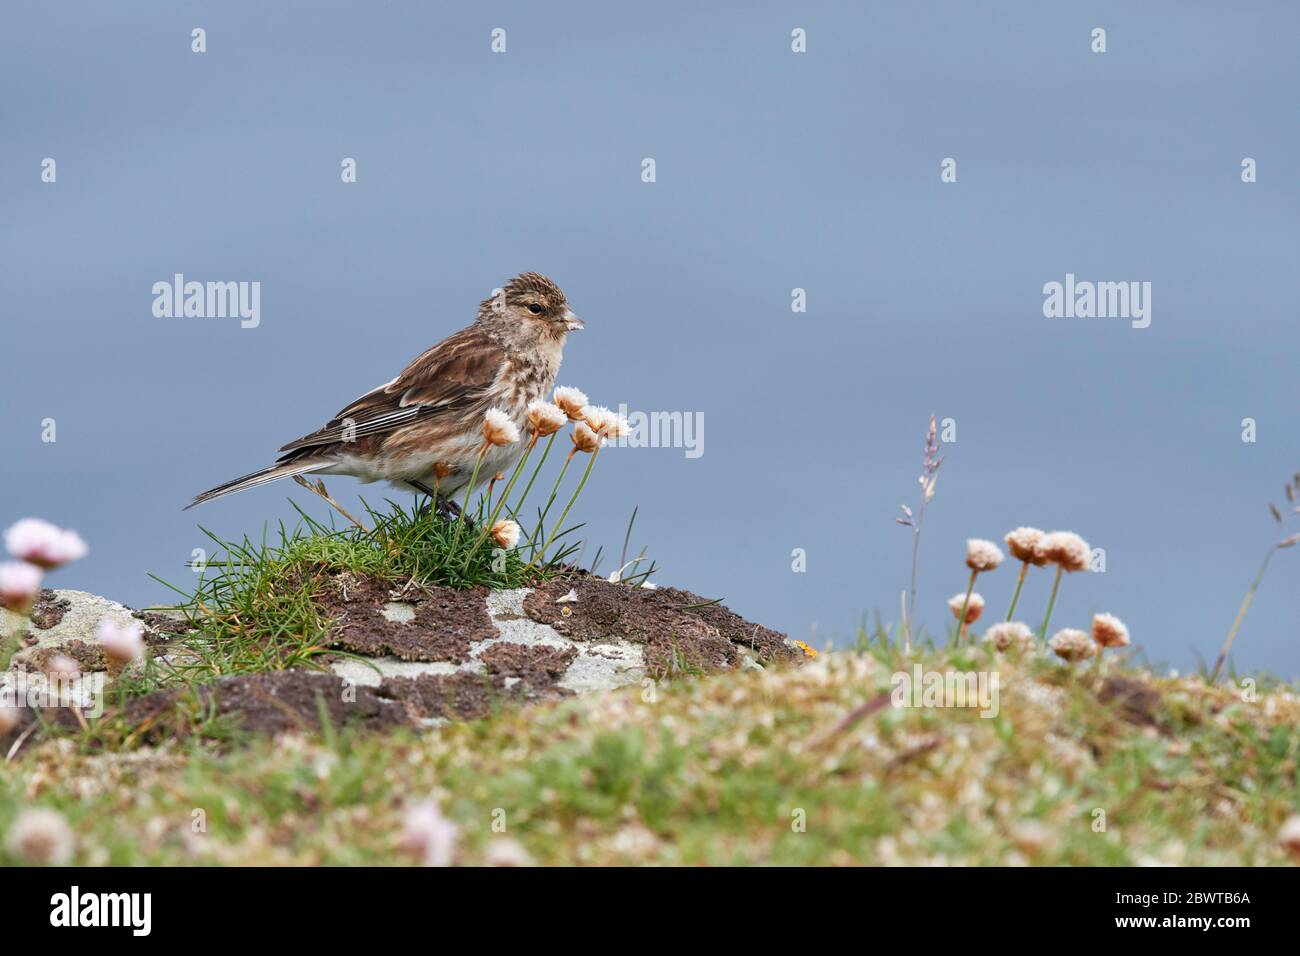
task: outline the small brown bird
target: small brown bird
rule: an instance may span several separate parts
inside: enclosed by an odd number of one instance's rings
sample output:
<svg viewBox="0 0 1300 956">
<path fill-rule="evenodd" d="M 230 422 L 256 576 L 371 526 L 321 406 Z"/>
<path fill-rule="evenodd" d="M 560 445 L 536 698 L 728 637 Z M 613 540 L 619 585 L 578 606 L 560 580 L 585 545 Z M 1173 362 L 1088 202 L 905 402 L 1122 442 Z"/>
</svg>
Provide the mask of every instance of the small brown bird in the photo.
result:
<svg viewBox="0 0 1300 956">
<path fill-rule="evenodd" d="M 513 278 L 499 293 L 481 303 L 476 321 L 420 355 L 390 382 L 366 393 L 341 411 L 322 428 L 283 446 L 278 463 L 200 493 L 188 507 L 280 478 L 306 474 L 351 475 L 365 482 L 383 480 L 433 496 L 435 485 L 440 499 L 449 499 L 468 484 L 484 441 L 482 427 L 487 410 L 497 407 L 522 431 L 529 402 L 549 394 L 554 386 L 567 333 L 584 328 L 562 292 L 548 277 L 528 272 Z M 479 483 L 513 466 L 523 450 L 524 442 L 491 447 L 478 468 Z"/>
</svg>

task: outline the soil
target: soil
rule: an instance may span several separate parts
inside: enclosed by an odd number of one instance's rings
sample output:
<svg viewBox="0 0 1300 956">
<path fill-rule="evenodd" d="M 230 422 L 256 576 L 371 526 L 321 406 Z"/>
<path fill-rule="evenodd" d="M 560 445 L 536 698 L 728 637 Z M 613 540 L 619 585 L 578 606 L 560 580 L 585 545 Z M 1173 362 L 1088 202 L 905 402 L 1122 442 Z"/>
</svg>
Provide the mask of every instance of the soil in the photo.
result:
<svg viewBox="0 0 1300 956">
<path fill-rule="evenodd" d="M 78 639 L 74 639 L 54 647 L 42 647 L 33 651 L 23 667 L 26 671 L 41 673 L 46 672 L 51 659 L 57 656 L 65 656 L 75 660 L 82 672 L 105 670 L 108 666 L 108 661 L 101 648 Z"/>
<path fill-rule="evenodd" d="M 1104 703 L 1116 708 L 1118 715 L 1130 723 L 1145 726 L 1155 726 L 1157 722 L 1155 715 L 1160 703 L 1160 695 L 1156 690 L 1139 681 L 1128 678 L 1115 676 L 1107 678 L 1099 689 L 1097 696 Z"/>
<path fill-rule="evenodd" d="M 576 648 L 561 648 L 503 642 L 491 646 L 480 654 L 479 658 L 492 673 L 499 673 L 506 676 L 527 677 L 534 675 L 549 677 L 552 683 L 561 678 L 577 655 Z"/>
<path fill-rule="evenodd" d="M 613 636 L 645 645 L 646 669 L 653 678 L 681 671 L 705 671 L 734 668 L 739 662 L 738 646 L 748 648 L 760 662 L 797 659 L 800 655 L 786 645 L 782 634 L 749 622 L 718 604 L 713 604 L 690 592 L 673 588 L 645 589 L 614 584 L 593 575 L 544 583 L 525 598 L 524 609 L 531 619 L 552 626 L 558 633 L 581 642 Z M 574 602 L 555 603 L 572 589 L 576 595 Z"/>
<path fill-rule="evenodd" d="M 499 636 L 486 609 L 487 588 L 457 589 L 443 587 L 409 588 L 400 593 L 400 600 L 412 605 L 414 616 L 410 621 L 392 621 L 383 615 L 384 606 L 396 598 L 387 582 L 355 575 L 341 575 L 334 578 L 315 598 L 324 613 L 333 619 L 334 646 L 369 656 L 393 655 L 407 661 L 465 663 L 473 642 Z"/>
<path fill-rule="evenodd" d="M 440 718 L 456 720 L 472 720 L 488 716 L 506 705 L 570 696 L 571 692 L 557 687 L 554 680 L 539 671 L 528 672 L 523 678 L 513 680 L 502 673 L 483 673 L 461 672 L 451 675 L 424 675 L 417 677 L 391 677 L 384 680 L 379 689 L 380 694 L 402 703 L 414 718 Z"/>
<path fill-rule="evenodd" d="M 131 615 L 145 624 L 144 641 L 149 646 L 165 645 L 178 637 L 191 633 L 195 629 L 185 618 L 149 611 L 134 611 Z"/>
</svg>

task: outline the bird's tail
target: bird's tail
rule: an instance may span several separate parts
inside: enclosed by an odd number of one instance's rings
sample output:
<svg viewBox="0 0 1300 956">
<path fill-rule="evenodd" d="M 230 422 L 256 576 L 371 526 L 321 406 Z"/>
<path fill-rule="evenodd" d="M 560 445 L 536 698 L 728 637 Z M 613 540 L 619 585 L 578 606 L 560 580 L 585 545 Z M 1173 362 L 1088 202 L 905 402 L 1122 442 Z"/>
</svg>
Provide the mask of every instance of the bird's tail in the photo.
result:
<svg viewBox="0 0 1300 956">
<path fill-rule="evenodd" d="M 310 473 L 329 466 L 328 462 L 318 461 L 300 461 L 280 463 L 261 470 L 232 480 L 205 491 L 196 496 L 184 511 L 197 505 L 223 496 L 281 478 Z"/>
</svg>

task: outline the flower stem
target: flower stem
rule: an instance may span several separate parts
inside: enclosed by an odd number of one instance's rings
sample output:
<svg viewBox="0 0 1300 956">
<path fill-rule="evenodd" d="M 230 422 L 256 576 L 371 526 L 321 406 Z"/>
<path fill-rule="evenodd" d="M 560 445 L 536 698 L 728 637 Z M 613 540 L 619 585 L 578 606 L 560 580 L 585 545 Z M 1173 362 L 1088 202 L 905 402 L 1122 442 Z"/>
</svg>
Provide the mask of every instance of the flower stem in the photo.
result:
<svg viewBox="0 0 1300 956">
<path fill-rule="evenodd" d="M 538 556 L 544 559 L 547 550 L 562 528 L 564 520 L 583 489 L 591 472 L 600 449 L 598 448 L 591 452 L 588 464 L 578 484 L 549 535 L 543 544 Z"/>
<path fill-rule="evenodd" d="M 1019 574 L 1012 600 L 1005 619 L 1006 623 L 1011 621 L 1029 568 L 1031 562 L 1025 561 Z"/>
<path fill-rule="evenodd" d="M 568 468 L 576 453 L 576 448 L 569 453 L 554 484 L 546 505 L 541 512 L 538 520 L 529 539 L 528 545 L 530 550 L 530 567 L 532 563 L 531 558 L 536 555 L 535 543 L 544 525 L 545 520 L 555 500 Z M 520 504 L 522 508 L 522 498 Z"/>
<path fill-rule="evenodd" d="M 489 535 L 501 512 L 517 479 L 525 465 L 536 441 L 530 441 L 514 470 L 489 518 L 485 521 L 480 533 L 469 550 L 461 573 L 467 570 L 474 555 Z"/>
<path fill-rule="evenodd" d="M 519 512 L 522 508 L 540 471 L 545 463 L 558 432 L 550 435 L 539 460 L 517 503 L 511 511 L 517 520 Z"/>
<path fill-rule="evenodd" d="M 904 644 L 904 654 L 911 655 L 912 622 L 915 615 L 916 597 L 916 582 L 921 526 L 924 517 L 926 501 L 923 501 L 918 511 L 916 524 L 914 530 L 914 544 L 912 558 L 909 607 L 905 619 Z"/>
<path fill-rule="evenodd" d="M 960 646 L 964 641 L 967 628 L 967 613 L 971 596 L 978 575 L 978 571 L 972 570 L 964 600 L 959 620 L 959 629 L 956 643 Z"/>
<path fill-rule="evenodd" d="M 1058 565 L 1045 616 L 1040 631 L 1040 640 L 1046 641 L 1047 630 L 1049 625 L 1063 572 L 1063 566 Z"/>
<path fill-rule="evenodd" d="M 1217 659 L 1210 680 L 1211 684 L 1215 683 L 1224 665 L 1232 645 L 1260 584 L 1274 552 L 1278 549 L 1275 546 L 1269 549 L 1259 570 L 1240 606 L 1235 619 Z"/>
<path fill-rule="evenodd" d="M 469 498 L 477 481 L 477 477 L 488 449 L 488 443 L 485 442 L 477 457 L 470 481 L 467 485 L 463 504 L 458 520 L 451 551 L 454 554 L 459 542 L 462 530 L 467 520 Z"/>
</svg>

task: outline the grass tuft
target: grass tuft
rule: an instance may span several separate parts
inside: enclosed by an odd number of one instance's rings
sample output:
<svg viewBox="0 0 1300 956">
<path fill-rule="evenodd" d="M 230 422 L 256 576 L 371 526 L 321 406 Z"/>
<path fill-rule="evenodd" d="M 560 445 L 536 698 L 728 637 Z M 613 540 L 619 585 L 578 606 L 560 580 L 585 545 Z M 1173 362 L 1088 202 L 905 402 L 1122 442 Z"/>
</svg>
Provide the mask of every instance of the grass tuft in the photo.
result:
<svg viewBox="0 0 1300 956">
<path fill-rule="evenodd" d="M 177 643 L 147 689 L 175 680 L 196 684 L 218 676 L 317 667 L 322 654 L 341 655 L 329 646 L 330 621 L 314 598 L 324 585 L 343 572 L 380 579 L 397 588 L 412 586 L 486 587 L 504 589 L 533 585 L 568 570 L 567 562 L 578 545 L 561 546 L 549 560 L 531 566 L 518 551 L 473 547 L 474 535 L 457 534 L 459 524 L 430 509 L 389 502 L 385 512 L 366 506 L 370 528 L 327 526 L 296 506 L 302 520 L 292 529 L 281 523 L 270 539 L 231 541 L 201 528 L 218 548 L 201 568 L 192 591 L 153 576 L 184 599 L 170 609 L 182 612 L 196 632 Z"/>
</svg>

